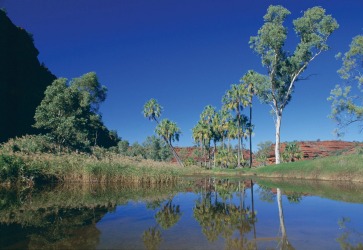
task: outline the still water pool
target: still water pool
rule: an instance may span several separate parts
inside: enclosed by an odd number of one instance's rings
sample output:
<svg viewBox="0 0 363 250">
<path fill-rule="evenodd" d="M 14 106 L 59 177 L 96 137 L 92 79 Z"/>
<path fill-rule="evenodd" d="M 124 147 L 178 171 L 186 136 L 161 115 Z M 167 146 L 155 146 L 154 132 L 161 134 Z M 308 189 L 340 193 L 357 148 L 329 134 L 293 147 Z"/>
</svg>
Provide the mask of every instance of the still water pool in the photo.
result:
<svg viewBox="0 0 363 250">
<path fill-rule="evenodd" d="M 40 190 L 15 188 L 9 189 L 0 189 L 0 249 L 310 249 L 363 249 L 363 188 L 361 184 L 331 182 L 283 181 L 204 178 L 194 179 L 190 178 L 173 185 L 73 185 L 45 188 Z"/>
</svg>

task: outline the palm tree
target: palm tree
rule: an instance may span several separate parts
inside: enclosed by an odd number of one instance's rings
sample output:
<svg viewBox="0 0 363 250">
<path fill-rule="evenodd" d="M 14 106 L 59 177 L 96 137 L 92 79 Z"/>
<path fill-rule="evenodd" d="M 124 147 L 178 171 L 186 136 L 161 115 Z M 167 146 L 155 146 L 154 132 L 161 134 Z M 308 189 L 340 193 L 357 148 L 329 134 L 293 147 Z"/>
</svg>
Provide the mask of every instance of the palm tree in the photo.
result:
<svg viewBox="0 0 363 250">
<path fill-rule="evenodd" d="M 267 79 L 259 74 L 252 70 L 250 70 L 242 77 L 241 82 L 243 84 L 247 91 L 247 97 L 249 108 L 249 122 L 247 125 L 248 130 L 249 134 L 249 139 L 250 155 L 249 166 L 251 169 L 252 165 L 252 133 L 253 129 L 252 118 L 252 109 L 253 97 L 259 93 L 255 87 L 256 86 L 260 86 Z"/>
<path fill-rule="evenodd" d="M 235 139 L 237 138 L 238 130 L 238 129 L 234 120 L 229 120 L 228 125 L 227 123 L 228 130 L 227 134 L 228 142 L 228 151 L 230 151 L 231 145 L 230 141 Z"/>
<path fill-rule="evenodd" d="M 179 137 L 181 133 L 180 129 L 175 122 L 173 122 L 167 119 L 163 119 L 157 126 L 155 130 L 156 134 L 157 134 L 165 140 L 165 141 L 169 146 L 172 152 L 178 163 L 182 166 L 184 166 L 177 153 L 172 145 L 172 141 L 179 141 Z"/>
<path fill-rule="evenodd" d="M 206 141 L 210 136 L 210 131 L 207 125 L 203 123 L 200 121 L 198 121 L 198 122 L 196 125 L 192 130 L 192 135 L 195 142 L 198 142 L 201 148 L 202 153 L 205 164 L 206 167 L 206 157 L 205 155 Z"/>
<path fill-rule="evenodd" d="M 216 155 L 217 147 L 216 145 L 218 141 L 220 141 L 223 136 L 223 128 L 221 120 L 221 116 L 220 112 L 216 112 L 212 120 L 211 128 L 212 132 L 212 138 L 214 146 L 213 155 L 214 168 L 216 164 Z"/>
<path fill-rule="evenodd" d="M 212 105 L 207 105 L 202 112 L 202 113 L 200 116 L 200 122 L 204 125 L 203 130 L 204 128 L 204 145 L 206 149 L 208 152 L 208 158 L 210 162 L 210 142 L 213 137 L 212 122 L 217 113 L 215 107 L 210 106 Z"/>
<path fill-rule="evenodd" d="M 151 99 L 145 103 L 143 111 L 143 115 L 150 120 L 152 120 L 158 123 L 159 123 L 157 119 L 158 118 L 161 116 L 162 106 L 160 106 L 156 100 L 152 98 L 153 99 Z"/>
<path fill-rule="evenodd" d="M 228 110 L 223 106 L 221 111 L 220 112 L 221 127 L 222 131 L 222 146 L 223 150 L 225 146 L 225 138 L 228 137 L 229 123 L 231 119 L 232 121 L 232 116 Z"/>
<path fill-rule="evenodd" d="M 170 142 L 175 140 L 179 141 L 179 137 L 181 133 L 180 129 L 177 127 L 176 123 L 170 121 L 166 119 L 164 119 L 160 124 L 157 118 L 161 117 L 162 106 L 160 106 L 156 100 L 152 98 L 153 99 L 151 99 L 145 103 L 144 107 L 143 112 L 144 117 L 148 118 L 149 120 L 154 121 L 158 124 L 156 128 L 156 133 L 164 139 L 166 143 L 169 147 L 178 163 L 183 167 L 184 166 L 178 155 Z"/>
<path fill-rule="evenodd" d="M 238 150 L 237 154 L 238 158 L 238 166 L 242 165 L 241 164 L 241 110 L 248 105 L 247 94 L 248 94 L 245 87 L 241 84 L 232 84 L 230 89 L 226 93 L 223 97 L 222 101 L 225 106 L 228 110 L 234 111 L 236 112 L 236 116 L 238 131 L 237 135 L 238 139 Z"/>
</svg>

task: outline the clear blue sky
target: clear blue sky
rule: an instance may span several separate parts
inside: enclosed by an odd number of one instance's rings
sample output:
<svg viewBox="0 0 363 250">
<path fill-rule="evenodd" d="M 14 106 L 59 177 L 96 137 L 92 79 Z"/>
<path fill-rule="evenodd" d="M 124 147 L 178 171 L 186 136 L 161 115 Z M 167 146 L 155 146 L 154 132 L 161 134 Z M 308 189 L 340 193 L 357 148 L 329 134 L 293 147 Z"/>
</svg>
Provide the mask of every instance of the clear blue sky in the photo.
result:
<svg viewBox="0 0 363 250">
<path fill-rule="evenodd" d="M 289 27 L 287 46 L 292 52 L 297 41 L 291 25 L 293 19 L 300 17 L 303 11 L 314 6 L 321 6 L 338 21 L 340 27 L 328 40 L 331 50 L 319 56 L 305 72 L 304 76 L 310 75 L 309 80 L 298 82 L 292 100 L 283 113 L 281 141 L 304 140 L 329 140 L 336 139 L 333 132 L 335 124 L 327 118 L 330 111 L 330 103 L 326 100 L 331 90 L 340 80 L 336 72 L 341 63 L 333 57 L 339 52 L 345 52 L 353 36 L 363 33 L 363 0 L 357 0 L 303 0 L 287 0 L 283 1 L 265 0 L 230 0 L 226 1 L 200 0 L 35 0 L 0 0 L 0 7 L 5 8 L 13 22 L 33 34 L 36 46 L 40 52 L 39 59 L 58 77 L 65 77 L 70 79 L 95 70 L 101 83 L 108 87 L 108 98 L 101 107 L 104 123 L 111 129 L 115 129 L 123 139 L 141 142 L 149 135 L 154 133 L 155 124 L 144 118 L 141 111 L 145 102 L 151 98 L 156 98 L 164 108 L 163 117 L 176 121 L 183 133 L 177 146 L 193 145 L 191 129 L 196 124 L 203 109 L 208 103 L 220 109 L 222 96 L 231 84 L 239 82 L 240 77 L 250 69 L 266 73 L 262 67 L 260 58 L 250 49 L 248 43 L 250 36 L 255 36 L 263 23 L 263 16 L 270 4 L 281 4 L 292 12 L 286 23 Z M 260 104 L 256 100 L 254 112 L 255 133 L 254 140 L 254 150 L 259 142 L 269 140 L 274 141 L 274 125 L 269 106 Z M 362 134 L 358 133 L 358 127 L 351 127 L 342 139 L 362 141 Z"/>
</svg>

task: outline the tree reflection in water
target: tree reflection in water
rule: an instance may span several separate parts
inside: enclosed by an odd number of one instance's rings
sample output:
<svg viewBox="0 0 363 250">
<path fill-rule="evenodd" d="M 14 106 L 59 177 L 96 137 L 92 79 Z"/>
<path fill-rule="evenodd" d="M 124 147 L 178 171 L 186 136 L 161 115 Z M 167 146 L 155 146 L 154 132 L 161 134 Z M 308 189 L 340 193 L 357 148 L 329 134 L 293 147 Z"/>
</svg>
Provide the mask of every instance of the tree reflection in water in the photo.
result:
<svg viewBox="0 0 363 250">
<path fill-rule="evenodd" d="M 180 209 L 180 205 L 173 204 L 173 198 L 170 198 L 165 202 L 159 200 L 147 203 L 147 208 L 154 209 L 161 207 L 154 216 L 157 224 L 153 227 L 151 227 L 144 231 L 142 238 L 144 244 L 147 250 L 152 250 L 158 249 L 158 248 L 162 241 L 162 236 L 161 229 L 166 230 L 170 228 L 176 224 L 180 219 L 182 214 Z"/>
<path fill-rule="evenodd" d="M 162 238 L 160 230 L 159 230 L 156 225 L 155 227 L 152 227 L 145 231 L 144 232 L 142 238 L 144 244 L 147 250 L 154 250 L 158 249 L 162 241 Z"/>
<path fill-rule="evenodd" d="M 246 209 L 244 200 L 245 194 L 245 183 L 243 182 L 233 183 L 228 180 L 216 181 L 214 179 L 214 186 L 209 183 L 205 182 L 205 192 L 201 194 L 201 198 L 197 200 L 193 210 L 193 216 L 199 223 L 202 228 L 202 232 L 211 243 L 217 240 L 219 236 L 223 237 L 226 242 L 226 249 L 240 249 L 245 248 L 250 249 L 255 247 L 254 243 L 246 238 L 245 235 L 251 231 L 256 220 L 256 218 L 248 206 Z M 233 204 L 233 194 L 238 194 L 239 205 Z M 234 237 L 237 233 L 238 237 Z"/>
<path fill-rule="evenodd" d="M 342 235 L 335 240 L 340 244 L 341 249 L 346 250 L 362 250 L 363 248 L 363 243 L 361 242 L 354 242 L 354 245 L 351 241 L 351 237 L 354 238 L 361 238 L 363 241 L 363 234 L 348 226 L 347 227 L 347 223 L 350 223 L 350 218 L 348 217 L 342 217 L 338 222 L 339 227 L 342 231 Z M 354 237 L 351 236 L 356 236 Z"/>
</svg>

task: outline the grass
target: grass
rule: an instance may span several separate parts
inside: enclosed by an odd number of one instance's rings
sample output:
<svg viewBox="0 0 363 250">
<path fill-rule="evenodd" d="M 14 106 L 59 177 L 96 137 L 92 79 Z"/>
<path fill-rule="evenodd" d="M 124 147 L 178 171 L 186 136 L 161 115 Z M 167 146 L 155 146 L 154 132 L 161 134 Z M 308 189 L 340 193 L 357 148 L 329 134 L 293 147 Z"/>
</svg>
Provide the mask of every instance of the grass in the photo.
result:
<svg viewBox="0 0 363 250">
<path fill-rule="evenodd" d="M 4 153 L 0 155 L 0 179 L 4 182 L 24 182 L 29 184 L 32 182 L 38 183 L 61 182 L 113 182 L 160 183 L 171 183 L 176 181 L 179 177 L 191 174 L 198 174 L 204 171 L 200 167 L 194 166 L 189 166 L 182 168 L 175 164 L 142 159 L 134 157 L 126 157 L 115 154 L 110 154 L 106 157 L 99 159 L 93 156 L 82 154 L 67 154 L 59 155 L 40 153 L 42 154 L 26 154 L 18 153 L 6 154 Z"/>
<path fill-rule="evenodd" d="M 363 182 L 363 154 L 352 154 L 350 155 L 345 155 L 333 156 L 291 163 L 284 163 L 277 165 L 262 167 L 249 171 L 249 173 L 262 177 L 272 177 L 294 179 L 326 180 L 353 181 Z"/>
<path fill-rule="evenodd" d="M 363 183 L 358 182 L 336 181 L 331 181 L 305 180 L 287 180 L 275 178 L 258 178 L 254 180 L 260 185 L 269 188 L 280 188 L 287 195 L 296 193 L 305 195 L 309 195 L 318 196 L 334 200 L 347 202 L 358 203 L 363 203 L 363 194 L 361 191 L 363 187 Z"/>
<path fill-rule="evenodd" d="M 250 169 L 249 168 L 227 169 L 214 168 L 210 170 L 205 169 L 198 166 L 191 166 L 181 167 L 177 164 L 147 160 L 136 157 L 131 157 L 121 156 L 111 152 L 100 158 L 90 155 L 84 154 L 70 153 L 61 155 L 44 153 L 38 153 L 0 152 L 0 181 L 8 185 L 15 182 L 30 185 L 37 183 L 66 182 L 101 183 L 115 183 L 119 182 L 142 183 L 175 183 L 180 177 L 187 176 L 214 176 L 237 177 L 247 176 L 270 177 L 292 179 L 329 180 L 352 181 L 363 182 L 363 154 L 341 155 L 291 163 L 286 163 Z"/>
</svg>

